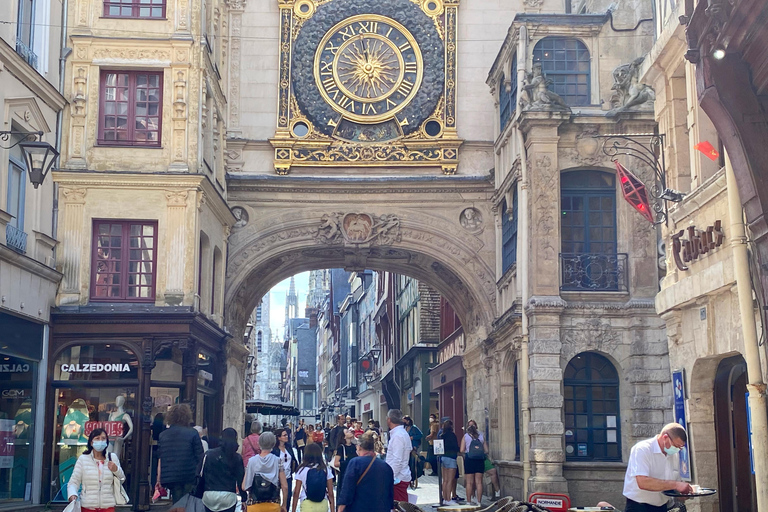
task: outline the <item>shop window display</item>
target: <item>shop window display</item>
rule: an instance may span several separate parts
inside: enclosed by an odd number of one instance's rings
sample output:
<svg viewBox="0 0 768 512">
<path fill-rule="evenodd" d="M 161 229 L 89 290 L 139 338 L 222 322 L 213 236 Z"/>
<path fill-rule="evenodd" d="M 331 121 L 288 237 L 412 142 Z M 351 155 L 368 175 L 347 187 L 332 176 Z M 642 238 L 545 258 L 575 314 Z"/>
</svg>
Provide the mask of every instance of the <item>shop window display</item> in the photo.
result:
<svg viewBox="0 0 768 512">
<path fill-rule="evenodd" d="M 54 366 L 54 385 L 56 400 L 52 486 L 51 495 L 54 501 L 67 501 L 67 486 L 78 456 L 85 452 L 88 436 L 93 429 L 100 428 L 106 430 L 110 439 L 109 451 L 117 455 L 126 473 L 130 474 L 131 462 L 131 446 L 137 409 L 138 361 L 132 352 L 119 345 L 87 345 L 66 348 L 59 356 Z"/>
<path fill-rule="evenodd" d="M 33 405 L 35 401 L 35 384 L 37 376 L 37 363 L 23 358 L 0 354 L 0 504 L 9 501 L 26 501 L 30 500 L 34 438 Z"/>
</svg>

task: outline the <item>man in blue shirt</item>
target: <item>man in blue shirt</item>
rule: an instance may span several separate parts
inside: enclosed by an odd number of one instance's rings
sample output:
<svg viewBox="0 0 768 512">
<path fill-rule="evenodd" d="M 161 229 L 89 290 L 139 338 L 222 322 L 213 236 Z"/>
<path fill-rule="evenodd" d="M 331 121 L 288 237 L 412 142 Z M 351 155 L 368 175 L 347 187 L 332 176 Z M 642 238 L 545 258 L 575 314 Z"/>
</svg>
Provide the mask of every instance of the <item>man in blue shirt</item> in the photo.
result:
<svg viewBox="0 0 768 512">
<path fill-rule="evenodd" d="M 347 465 L 341 490 L 337 502 L 337 512 L 390 512 L 394 507 L 394 473 L 389 465 L 377 457 L 374 451 L 374 441 L 372 432 L 367 432 L 358 439 L 357 451 L 358 457 L 350 459 Z"/>
</svg>

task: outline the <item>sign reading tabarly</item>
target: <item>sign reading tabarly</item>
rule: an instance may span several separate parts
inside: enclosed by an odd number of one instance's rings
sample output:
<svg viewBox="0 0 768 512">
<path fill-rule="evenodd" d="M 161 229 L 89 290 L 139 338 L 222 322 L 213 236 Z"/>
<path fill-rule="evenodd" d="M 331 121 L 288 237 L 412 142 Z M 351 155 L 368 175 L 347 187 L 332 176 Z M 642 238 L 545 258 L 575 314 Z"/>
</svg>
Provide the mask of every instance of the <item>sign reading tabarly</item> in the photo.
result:
<svg viewBox="0 0 768 512">
<path fill-rule="evenodd" d="M 689 267 L 685 264 L 696 260 L 700 257 L 707 254 L 723 244 L 724 236 L 721 220 L 716 220 L 713 226 L 709 226 L 703 230 L 698 229 L 694 226 L 690 226 L 686 229 L 680 231 L 672 236 L 673 248 L 673 255 L 676 265 L 679 270 L 686 271 Z"/>
</svg>

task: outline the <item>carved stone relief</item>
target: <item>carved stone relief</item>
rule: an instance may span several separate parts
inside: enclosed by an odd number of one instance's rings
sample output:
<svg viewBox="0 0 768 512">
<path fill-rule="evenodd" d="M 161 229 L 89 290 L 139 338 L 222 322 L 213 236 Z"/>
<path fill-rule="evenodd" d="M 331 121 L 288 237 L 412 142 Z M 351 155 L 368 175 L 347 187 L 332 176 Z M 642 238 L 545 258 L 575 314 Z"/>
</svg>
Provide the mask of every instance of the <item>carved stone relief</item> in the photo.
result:
<svg viewBox="0 0 768 512">
<path fill-rule="evenodd" d="M 320 224 L 314 237 L 318 243 L 335 244 L 344 242 L 355 245 L 364 244 L 371 244 L 390 245 L 401 240 L 400 221 L 395 214 L 384 214 L 379 217 L 364 213 L 346 213 L 334 212 L 322 216 Z"/>
<path fill-rule="evenodd" d="M 577 354 L 586 351 L 593 350 L 600 351 L 607 354 L 614 354 L 616 349 L 620 342 L 621 338 L 620 333 L 615 330 L 609 323 L 603 323 L 600 318 L 591 318 L 570 327 L 562 329 L 564 345 L 563 346 L 563 355 L 568 361 Z"/>
<path fill-rule="evenodd" d="M 233 227 L 236 228 L 241 228 L 247 225 L 249 220 L 249 216 L 247 212 L 243 207 L 236 206 L 231 209 L 232 213 L 236 220 L 236 221 Z"/>
<path fill-rule="evenodd" d="M 548 86 L 552 84 L 552 80 L 548 79 L 542 69 L 541 63 L 538 62 L 533 64 L 532 73 L 526 73 L 522 86 L 522 90 L 519 99 L 519 103 L 523 110 L 544 111 L 549 110 L 570 111 L 570 109 L 559 95 L 548 89 Z"/>
<path fill-rule="evenodd" d="M 463 210 L 460 215 L 460 223 L 463 228 L 471 232 L 476 233 L 482 232 L 483 228 L 483 219 L 480 211 L 475 208 L 471 207 Z"/>
</svg>

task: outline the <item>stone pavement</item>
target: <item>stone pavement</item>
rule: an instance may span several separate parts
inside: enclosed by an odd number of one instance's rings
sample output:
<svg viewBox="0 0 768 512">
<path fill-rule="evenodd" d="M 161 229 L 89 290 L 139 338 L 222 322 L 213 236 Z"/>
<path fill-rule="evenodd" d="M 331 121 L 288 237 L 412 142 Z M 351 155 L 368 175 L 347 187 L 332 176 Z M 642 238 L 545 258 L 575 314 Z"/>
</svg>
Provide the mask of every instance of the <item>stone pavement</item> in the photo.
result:
<svg viewBox="0 0 768 512">
<path fill-rule="evenodd" d="M 417 505 L 421 508 L 427 511 L 433 511 L 439 504 L 439 487 L 437 477 L 425 476 L 419 478 L 417 490 L 410 490 L 407 492 L 418 495 Z M 464 478 L 460 476 L 457 488 L 458 495 L 462 497 L 467 498 L 465 489 L 463 485 Z M 484 495 L 482 501 L 482 505 L 485 506 L 492 504 L 488 497 Z"/>
</svg>

